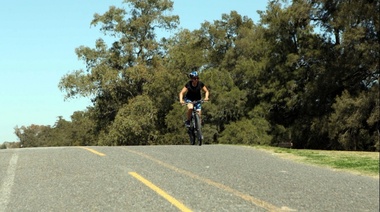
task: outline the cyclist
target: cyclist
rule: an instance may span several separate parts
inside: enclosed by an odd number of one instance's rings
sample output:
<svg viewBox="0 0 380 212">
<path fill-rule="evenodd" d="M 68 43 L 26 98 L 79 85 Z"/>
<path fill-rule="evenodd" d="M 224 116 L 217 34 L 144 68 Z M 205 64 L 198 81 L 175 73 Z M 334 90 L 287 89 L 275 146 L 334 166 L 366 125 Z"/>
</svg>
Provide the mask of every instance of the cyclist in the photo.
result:
<svg viewBox="0 0 380 212">
<path fill-rule="evenodd" d="M 192 71 L 189 75 L 189 76 L 191 80 L 188 82 L 186 84 L 182 89 L 179 94 L 179 99 L 181 104 L 183 105 L 187 103 L 189 103 L 193 101 L 201 100 L 201 90 L 205 91 L 205 96 L 204 101 L 208 101 L 209 99 L 209 92 L 207 88 L 204 84 L 203 82 L 199 81 L 199 77 L 197 72 L 196 71 Z M 198 111 L 200 118 L 201 116 L 201 104 L 199 103 L 194 105 L 192 104 L 187 104 L 187 120 L 185 123 L 185 127 L 190 127 L 190 122 L 192 110 L 194 109 Z M 185 98 L 184 99 L 184 94 L 186 94 Z"/>
</svg>

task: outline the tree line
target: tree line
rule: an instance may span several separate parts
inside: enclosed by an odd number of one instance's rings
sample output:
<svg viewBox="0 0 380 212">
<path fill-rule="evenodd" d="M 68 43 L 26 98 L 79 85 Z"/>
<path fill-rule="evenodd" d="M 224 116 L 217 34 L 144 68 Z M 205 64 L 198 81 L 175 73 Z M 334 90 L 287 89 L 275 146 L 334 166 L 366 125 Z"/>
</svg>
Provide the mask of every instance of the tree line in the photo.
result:
<svg viewBox="0 0 380 212">
<path fill-rule="evenodd" d="M 112 6 L 103 14 L 95 14 L 91 24 L 98 27 L 104 36 L 95 41 L 94 47 L 81 46 L 75 49 L 78 58 L 86 63 L 86 67 L 67 74 L 60 79 L 59 88 L 66 94 L 66 98 L 91 98 L 93 104 L 83 111 L 75 111 L 69 121 L 59 117 L 53 126 L 36 125 L 15 127 L 15 132 L 24 147 L 46 146 L 101 145 L 136 145 L 189 144 L 184 122 L 186 109 L 179 104 L 178 93 L 187 81 L 187 75 L 192 68 L 197 68 L 201 79 L 210 91 L 210 102 L 203 105 L 205 143 L 264 145 L 277 145 L 283 142 L 291 142 L 294 148 L 375 151 L 380 150 L 379 65 L 379 0 L 295 0 L 291 1 L 281 0 L 268 1 L 266 11 L 257 11 L 261 19 L 256 23 L 250 18 L 232 10 L 229 14 L 222 14 L 220 20 L 206 21 L 196 30 L 178 29 L 180 17 L 172 14 L 173 2 L 169 0 L 124 0 L 125 9 Z M 167 37 L 159 37 L 159 29 L 173 33 Z"/>
</svg>

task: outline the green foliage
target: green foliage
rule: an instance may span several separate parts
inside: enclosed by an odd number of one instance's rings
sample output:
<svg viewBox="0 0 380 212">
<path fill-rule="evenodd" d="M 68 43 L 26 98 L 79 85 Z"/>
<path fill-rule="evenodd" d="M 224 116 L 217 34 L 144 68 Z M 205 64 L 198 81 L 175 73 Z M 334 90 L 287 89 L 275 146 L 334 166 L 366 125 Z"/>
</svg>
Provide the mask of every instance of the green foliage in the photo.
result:
<svg viewBox="0 0 380 212">
<path fill-rule="evenodd" d="M 204 125 L 205 143 L 264 144 L 276 145 L 282 142 L 292 142 L 294 148 L 357 150 L 373 151 L 380 149 L 379 114 L 379 70 L 378 61 L 380 49 L 379 38 L 379 1 L 358 0 L 354 1 L 328 0 L 307 1 L 299 0 L 289 1 L 281 0 L 269 1 L 266 11 L 259 11 L 260 21 L 256 24 L 248 17 L 239 15 L 236 11 L 221 15 L 220 20 L 206 21 L 196 30 L 183 29 L 160 41 L 156 40 L 156 29 L 174 30 L 179 23 L 179 16 L 167 14 L 172 10 L 173 2 L 168 0 L 126 0 L 127 8 L 110 7 L 103 15 L 95 14 L 91 24 L 99 27 L 105 36 L 114 40 L 108 43 L 100 37 L 93 48 L 81 46 L 76 49 L 76 55 L 86 63 L 86 70 L 77 70 L 62 77 L 58 87 L 66 93 L 66 98 L 81 96 L 92 98 L 93 106 L 84 111 L 76 111 L 68 122 L 60 117 L 53 127 L 33 125 L 14 129 L 22 144 L 29 146 L 83 145 L 117 145 L 188 144 L 188 136 L 183 123 L 186 109 L 178 104 L 178 93 L 188 79 L 187 74 L 193 67 L 198 68 L 201 79 L 210 91 L 210 102 L 203 105 L 202 114 Z"/>
<path fill-rule="evenodd" d="M 173 107 L 173 109 L 169 111 L 167 115 L 166 116 L 165 121 L 167 128 L 168 132 L 175 132 L 180 130 L 183 129 L 183 124 L 186 119 L 186 107 L 181 105 L 177 102 L 172 105 Z"/>
<path fill-rule="evenodd" d="M 71 122 L 59 117 L 54 126 L 34 125 L 18 127 L 15 127 L 15 134 L 19 139 L 21 147 L 30 147 L 53 146 L 76 146 L 97 145 L 97 140 L 94 136 L 94 123 L 89 116 L 89 112 L 85 111 L 76 111 L 72 116 L 72 121 Z"/>
<path fill-rule="evenodd" d="M 209 103 L 204 104 L 205 108 L 205 112 L 204 114 L 208 116 L 208 121 L 215 125 L 220 129 L 223 129 L 225 124 L 238 120 L 245 116 L 246 110 L 247 95 L 245 90 L 241 90 L 235 86 L 232 78 L 230 74 L 225 70 L 221 70 L 209 69 L 210 70 L 205 70 L 200 77 L 205 81 L 207 86 L 211 93 L 210 95 L 211 101 L 210 105 Z"/>
<path fill-rule="evenodd" d="M 174 72 L 170 70 L 166 69 L 162 67 L 157 67 L 154 73 L 154 77 L 148 85 L 144 86 L 144 93 L 149 96 L 156 106 L 157 110 L 157 117 L 156 122 L 157 120 L 156 126 L 158 131 L 160 131 L 160 134 L 164 134 L 168 131 L 167 126 L 165 122 L 165 118 L 169 111 L 173 110 L 173 103 L 177 103 L 175 104 L 178 105 L 178 94 L 179 90 L 183 84 L 179 79 L 181 75 L 179 72 Z"/>
<path fill-rule="evenodd" d="M 0 149 L 6 149 L 7 148 L 5 144 L 4 143 L 0 145 Z"/>
<path fill-rule="evenodd" d="M 166 15 L 166 11 L 172 10 L 173 2 L 168 0 L 162 1 L 151 1 L 146 0 L 142 1 L 128 0 L 123 2 L 130 6 L 130 13 L 123 8 L 117 8 L 112 6 L 103 15 L 95 14 L 91 24 L 95 26 L 100 25 L 100 29 L 104 34 L 119 39 L 111 43 L 110 48 L 102 38 L 96 41 L 95 48 L 91 48 L 82 46 L 75 50 L 79 58 L 85 61 L 87 68 L 86 72 L 81 70 L 74 72 L 63 77 L 60 82 L 59 86 L 61 90 L 66 91 L 66 97 L 69 98 L 77 96 L 88 96 L 93 97 L 94 107 L 94 113 L 96 124 L 96 134 L 104 133 L 108 134 L 109 127 L 114 120 L 119 110 L 131 99 L 143 94 L 145 85 L 152 81 L 155 69 L 160 66 L 160 62 L 163 52 L 163 46 L 156 39 L 156 29 L 163 29 L 168 30 L 175 29 L 178 23 L 178 16 L 172 16 Z"/>
<path fill-rule="evenodd" d="M 189 30 L 184 29 L 179 32 L 172 37 L 168 42 L 167 46 L 168 50 L 168 53 L 166 57 L 167 67 L 174 70 L 179 70 L 184 76 L 194 67 L 200 67 L 207 63 L 206 59 L 203 53 L 204 51 L 201 35 L 199 31 L 190 32 Z"/>
<path fill-rule="evenodd" d="M 71 117 L 72 132 L 71 133 L 70 132 L 72 141 L 71 144 L 75 146 L 88 146 L 97 145 L 97 140 L 95 136 L 95 123 L 92 119 L 90 110 L 86 111 L 75 111 Z"/>
<path fill-rule="evenodd" d="M 48 146 L 46 139 L 47 137 L 51 138 L 49 135 L 52 130 L 50 126 L 36 125 L 32 125 L 25 127 L 26 126 L 17 127 L 19 126 L 14 127 L 16 136 L 19 138 L 20 144 L 24 147 L 31 147 Z"/>
<path fill-rule="evenodd" d="M 378 132 L 375 131 L 376 127 L 375 123 L 378 124 L 379 120 L 379 109 L 376 110 L 376 100 L 378 92 L 378 88 L 373 87 L 370 92 L 362 92 L 356 97 L 349 94 L 348 91 L 344 91 L 342 95 L 338 97 L 332 107 L 334 111 L 331 115 L 329 121 L 329 135 L 331 139 L 337 139 L 342 146 L 347 150 L 364 150 L 371 147 L 374 151 L 376 147 L 375 145 L 377 141 L 371 135 Z M 373 119 L 377 116 L 377 121 Z"/>
<path fill-rule="evenodd" d="M 155 128 L 155 121 L 157 114 L 157 110 L 155 106 L 148 96 L 140 95 L 130 101 L 130 103 L 121 108 L 116 116 L 115 120 L 111 126 L 110 125 L 109 133 L 103 136 L 100 140 L 100 145 L 141 145 L 154 144 L 157 134 Z"/>
<path fill-rule="evenodd" d="M 258 118 L 253 120 L 245 119 L 228 124 L 225 129 L 221 134 L 219 141 L 224 144 L 238 144 L 259 145 L 266 145 L 270 144 L 271 136 L 267 132 L 269 131 L 270 127 L 269 123 L 264 119 Z"/>
<path fill-rule="evenodd" d="M 186 107 L 178 103 L 180 102 L 175 102 L 172 106 L 172 110 L 171 110 L 166 114 L 165 119 L 166 132 L 164 135 L 160 136 L 158 140 L 158 144 L 188 144 L 188 139 L 189 141 L 188 135 L 186 129 L 184 125 L 184 121 L 186 120 Z"/>
</svg>

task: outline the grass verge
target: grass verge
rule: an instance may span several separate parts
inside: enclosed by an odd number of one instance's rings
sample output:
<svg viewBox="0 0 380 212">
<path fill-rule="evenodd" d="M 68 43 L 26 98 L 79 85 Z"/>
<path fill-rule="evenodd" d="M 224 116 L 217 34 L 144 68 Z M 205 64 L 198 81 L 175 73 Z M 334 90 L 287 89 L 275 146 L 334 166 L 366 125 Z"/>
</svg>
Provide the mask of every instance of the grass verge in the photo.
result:
<svg viewBox="0 0 380 212">
<path fill-rule="evenodd" d="M 336 151 L 314 150 L 302 150 L 282 148 L 265 146 L 254 146 L 254 148 L 265 151 L 268 151 L 280 157 L 300 162 L 322 166 L 331 168 L 336 170 L 347 171 L 356 174 L 378 178 L 379 178 L 379 152 L 367 152 L 345 151 Z"/>
</svg>

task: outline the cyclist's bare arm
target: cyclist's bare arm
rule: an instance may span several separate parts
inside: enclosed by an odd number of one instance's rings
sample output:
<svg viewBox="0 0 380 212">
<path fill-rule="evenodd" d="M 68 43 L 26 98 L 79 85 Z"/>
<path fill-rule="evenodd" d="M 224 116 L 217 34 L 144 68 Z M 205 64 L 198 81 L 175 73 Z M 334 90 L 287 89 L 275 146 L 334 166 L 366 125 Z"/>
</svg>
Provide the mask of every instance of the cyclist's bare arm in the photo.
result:
<svg viewBox="0 0 380 212">
<path fill-rule="evenodd" d="M 184 94 L 189 90 L 185 87 L 183 87 L 183 88 L 179 94 L 179 99 L 181 104 L 185 104 L 184 100 L 183 99 Z"/>
<path fill-rule="evenodd" d="M 204 86 L 203 89 L 204 93 L 205 91 L 205 96 L 204 101 L 208 101 L 209 99 L 209 92 L 206 86 Z"/>
</svg>

